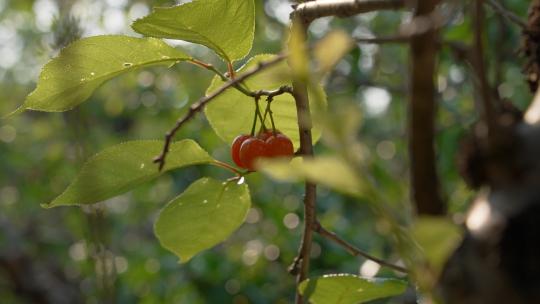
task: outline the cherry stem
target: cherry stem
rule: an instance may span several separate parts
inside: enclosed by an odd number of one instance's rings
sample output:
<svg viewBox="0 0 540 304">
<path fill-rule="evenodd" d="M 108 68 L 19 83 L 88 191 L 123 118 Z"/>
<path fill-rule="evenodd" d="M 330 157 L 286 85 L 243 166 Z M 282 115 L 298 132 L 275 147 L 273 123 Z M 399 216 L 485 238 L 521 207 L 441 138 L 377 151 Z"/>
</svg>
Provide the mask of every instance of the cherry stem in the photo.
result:
<svg viewBox="0 0 540 304">
<path fill-rule="evenodd" d="M 263 117 L 262 125 L 261 127 L 261 131 L 266 131 L 267 129 L 265 124 L 267 116 L 270 110 L 269 107 L 269 103 L 267 103 Z"/>
<path fill-rule="evenodd" d="M 263 116 L 262 115 L 260 111 L 259 100 L 257 97 L 256 102 L 256 114 L 258 117 L 261 123 L 261 127 L 263 130 L 266 129 Z"/>
<path fill-rule="evenodd" d="M 259 110 L 259 98 L 256 97 L 255 100 L 255 105 L 256 109 L 255 110 L 253 122 L 252 127 L 250 134 L 252 136 L 254 136 L 257 122 L 257 118 L 258 118 L 260 113 Z"/>
<path fill-rule="evenodd" d="M 271 103 L 273 100 L 273 98 L 272 97 L 268 97 L 267 100 L 267 111 L 269 114 L 271 122 L 273 134 L 276 135 L 277 132 L 276 131 L 275 124 L 273 116 L 273 113 L 270 107 L 271 107 Z"/>
</svg>

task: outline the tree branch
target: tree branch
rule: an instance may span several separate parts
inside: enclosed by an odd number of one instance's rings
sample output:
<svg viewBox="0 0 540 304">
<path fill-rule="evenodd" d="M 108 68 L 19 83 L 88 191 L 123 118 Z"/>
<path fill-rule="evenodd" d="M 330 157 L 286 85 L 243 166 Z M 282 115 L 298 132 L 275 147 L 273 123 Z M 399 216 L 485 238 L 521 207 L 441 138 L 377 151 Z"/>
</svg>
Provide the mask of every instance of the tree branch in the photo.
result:
<svg viewBox="0 0 540 304">
<path fill-rule="evenodd" d="M 435 97 L 436 93 L 434 79 L 435 74 L 436 56 L 438 50 L 437 29 L 433 28 L 421 35 L 413 36 L 411 40 L 411 90 L 409 102 L 409 125 L 408 129 L 409 147 L 409 155 L 411 166 L 411 192 L 418 214 L 440 215 L 445 213 L 445 206 L 441 197 L 439 179 L 436 170 L 436 161 L 434 144 L 436 107 Z M 432 14 L 439 0 L 419 0 L 414 14 L 414 18 L 423 18 Z"/>
<path fill-rule="evenodd" d="M 396 10 L 403 7 L 405 1 L 401 0 L 321 0 L 319 1 L 311 1 L 293 5 L 294 10 L 293 14 L 306 22 L 310 22 L 318 18 L 331 16 L 344 17 L 348 17 L 363 13 L 380 10 Z"/>
<path fill-rule="evenodd" d="M 291 273 L 296 274 L 296 286 L 298 287 L 300 283 L 306 279 L 308 274 L 309 269 L 313 235 L 313 226 L 316 221 L 316 212 L 315 208 L 316 202 L 316 184 L 307 181 L 305 184 L 304 209 L 304 228 L 298 255 L 289 269 Z M 293 79 L 293 94 L 296 105 L 300 142 L 299 154 L 305 157 L 313 157 L 313 146 L 311 130 L 312 126 L 311 116 L 309 104 L 307 84 L 304 79 Z M 296 28 L 298 33 L 301 33 L 303 38 L 306 39 L 308 28 L 311 22 L 297 17 L 292 17 L 292 26 Z M 301 304 L 305 302 L 303 298 L 296 287 L 296 293 L 295 304 Z M 295 32 L 293 28 L 291 31 Z"/>
<path fill-rule="evenodd" d="M 188 112 L 182 118 L 178 119 L 175 125 L 165 136 L 165 143 L 161 154 L 155 158 L 153 162 L 159 165 L 159 170 L 162 170 L 165 164 L 165 160 L 172 140 L 177 131 L 187 122 L 189 121 L 209 103 L 215 98 L 220 95 L 228 89 L 237 85 L 243 81 L 264 70 L 280 62 L 286 58 L 286 55 L 282 54 L 268 61 L 260 63 L 257 67 L 238 76 L 234 79 L 227 82 L 221 87 L 209 95 L 205 96 L 195 103 L 191 105 Z M 276 94 L 276 91 L 259 91 L 251 94 L 252 97 Z M 283 93 L 290 91 L 283 87 Z"/>
<path fill-rule="evenodd" d="M 317 221 L 313 227 L 314 231 L 323 237 L 339 245 L 344 248 L 352 255 L 356 257 L 360 256 L 373 261 L 379 264 L 403 273 L 409 273 L 409 270 L 403 267 L 390 263 L 378 258 L 371 255 L 357 248 L 341 238 L 333 232 L 326 229 Z"/>
</svg>

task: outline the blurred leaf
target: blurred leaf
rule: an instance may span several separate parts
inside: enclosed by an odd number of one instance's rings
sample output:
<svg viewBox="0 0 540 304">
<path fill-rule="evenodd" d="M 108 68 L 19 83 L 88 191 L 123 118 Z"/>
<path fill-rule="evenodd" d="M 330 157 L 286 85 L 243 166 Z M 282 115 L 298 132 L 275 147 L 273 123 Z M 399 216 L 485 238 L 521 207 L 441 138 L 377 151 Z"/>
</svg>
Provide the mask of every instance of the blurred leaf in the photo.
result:
<svg viewBox="0 0 540 304">
<path fill-rule="evenodd" d="M 51 112 L 57 112 L 69 110 L 83 102 L 104 82 L 119 75 L 140 67 L 155 65 L 170 65 L 190 58 L 184 52 L 171 47 L 160 40 L 152 38 L 136 38 L 124 36 L 116 36 L 108 35 L 90 37 L 76 41 L 62 50 L 58 56 L 45 65 L 40 75 L 37 88 L 29 95 L 23 105 L 12 114 L 18 113 L 27 109 Z"/>
<path fill-rule="evenodd" d="M 398 295 L 404 292 L 407 286 L 406 282 L 395 279 L 363 278 L 358 276 L 347 274 L 337 274 L 335 275 L 328 275 L 313 279 L 309 279 L 302 282 L 299 287 L 300 293 L 309 299 L 310 303 L 317 304 L 353 304 L 362 303 L 377 299 Z"/>
<path fill-rule="evenodd" d="M 236 89 L 232 88 L 227 90 L 205 108 L 206 115 L 212 127 L 219 137 L 230 144 L 237 135 L 249 133 L 252 126 L 255 109 L 255 103 L 253 98 L 247 96 Z M 299 148 L 299 134 L 295 102 L 293 97 L 289 94 L 285 94 L 275 97 L 272 103 L 272 108 L 277 129 L 289 137 L 292 141 L 295 148 Z M 250 78 L 244 82 L 251 90 L 270 90 L 277 89 L 284 85 L 290 85 L 292 82 L 289 69 L 286 62 L 282 62 Z M 253 57 L 246 65 L 240 68 L 239 72 L 247 71 L 256 67 L 259 62 L 270 60 L 274 55 L 265 54 Z M 223 85 L 225 83 L 216 75 L 206 93 L 210 93 Z M 314 128 L 312 131 L 314 142 L 316 142 L 320 136 L 320 130 Z M 260 100 L 261 110 L 264 111 L 266 104 L 265 100 Z M 318 85 L 319 94 L 325 97 L 323 88 Z M 314 103 L 313 98 L 310 98 L 310 106 Z M 266 125 L 270 126 L 269 119 Z M 326 104 L 325 98 L 322 103 Z"/>
<path fill-rule="evenodd" d="M 120 144 L 106 149 L 89 159 L 82 168 L 79 174 L 63 193 L 44 207 L 53 207 L 65 205 L 79 205 L 96 203 L 123 193 L 157 177 L 166 171 L 192 165 L 210 163 L 214 159 L 193 140 L 184 140 L 171 144 L 165 167 L 159 173 L 157 165 L 153 163 L 153 158 L 161 153 L 164 143 L 163 141 L 146 141 L 133 141 Z"/>
<path fill-rule="evenodd" d="M 290 55 L 289 56 L 289 64 L 294 76 L 298 79 L 302 81 L 307 83 L 307 79 L 309 78 L 309 59 L 307 50 L 306 45 L 306 37 L 302 22 L 293 22 L 292 24 L 288 45 Z"/>
<path fill-rule="evenodd" d="M 251 204 L 248 185 L 226 182 L 222 182 L 209 178 L 202 178 L 193 183 L 179 196 L 171 201 L 160 213 L 155 226 L 155 233 L 164 247 L 173 252 L 180 258 L 182 262 L 186 262 L 198 253 L 215 245 L 225 240 L 243 223 Z"/>
<path fill-rule="evenodd" d="M 325 186 L 343 193 L 355 196 L 362 196 L 364 193 L 364 183 L 361 177 L 355 172 L 351 168 L 344 160 L 336 157 L 318 157 L 314 158 L 295 158 L 291 161 L 282 159 L 262 159 L 259 163 L 258 169 L 277 180 L 288 181 L 308 180 Z"/>
<path fill-rule="evenodd" d="M 317 43 L 314 48 L 314 56 L 318 64 L 318 71 L 321 77 L 329 73 L 340 60 L 344 56 L 347 54 L 354 45 L 350 36 L 345 31 L 339 30 L 331 32 L 319 41 Z"/>
<path fill-rule="evenodd" d="M 453 251 L 461 241 L 462 237 L 462 229 L 447 218 L 441 217 L 434 217 L 424 216 L 417 219 L 412 232 L 413 236 L 422 249 L 433 270 L 438 274 Z"/>
<path fill-rule="evenodd" d="M 204 45 L 215 51 L 220 56 L 227 61 L 234 61 L 245 57 L 251 49 L 254 37 L 255 19 L 255 10 L 253 0 L 195 0 L 195 1 L 168 8 L 155 8 L 151 14 L 134 22 L 132 28 L 137 32 L 147 36 L 183 40 Z"/>
</svg>

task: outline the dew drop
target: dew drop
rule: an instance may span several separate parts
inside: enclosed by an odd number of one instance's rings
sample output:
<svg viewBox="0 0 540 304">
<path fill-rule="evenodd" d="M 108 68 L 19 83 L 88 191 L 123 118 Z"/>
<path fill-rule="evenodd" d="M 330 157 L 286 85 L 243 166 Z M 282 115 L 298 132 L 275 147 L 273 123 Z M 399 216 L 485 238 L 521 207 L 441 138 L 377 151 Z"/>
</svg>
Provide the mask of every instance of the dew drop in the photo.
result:
<svg viewBox="0 0 540 304">
<path fill-rule="evenodd" d="M 227 187 L 223 190 L 228 191 L 230 189 Z"/>
<path fill-rule="evenodd" d="M 91 76 L 95 76 L 95 73 L 93 72 L 90 73 Z"/>
<path fill-rule="evenodd" d="M 203 200 L 203 204 L 207 204 L 208 202 L 208 200 Z"/>
<path fill-rule="evenodd" d="M 134 64 L 127 62 L 122 65 L 125 67 L 130 67 Z"/>
<path fill-rule="evenodd" d="M 237 184 L 239 185 L 241 185 L 245 182 L 245 178 L 243 176 L 238 180 Z"/>
<path fill-rule="evenodd" d="M 140 169 L 144 169 L 145 167 L 145 163 L 141 163 L 140 165 Z"/>
<path fill-rule="evenodd" d="M 80 82 L 84 82 L 86 79 L 85 78 L 81 78 L 80 81 Z"/>
<path fill-rule="evenodd" d="M 168 59 L 171 57 L 164 55 L 162 55 L 161 58 L 164 59 Z"/>
</svg>

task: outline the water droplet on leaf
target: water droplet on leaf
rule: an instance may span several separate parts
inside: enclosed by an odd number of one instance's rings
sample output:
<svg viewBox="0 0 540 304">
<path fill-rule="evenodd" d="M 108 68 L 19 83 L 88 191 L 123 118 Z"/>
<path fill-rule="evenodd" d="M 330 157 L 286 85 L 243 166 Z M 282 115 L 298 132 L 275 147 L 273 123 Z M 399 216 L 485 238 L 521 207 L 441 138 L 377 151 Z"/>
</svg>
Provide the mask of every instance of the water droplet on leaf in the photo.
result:
<svg viewBox="0 0 540 304">
<path fill-rule="evenodd" d="M 203 204 L 207 204 L 208 202 L 208 200 L 203 200 Z"/>
<path fill-rule="evenodd" d="M 125 67 L 130 67 L 134 64 L 127 62 L 122 65 Z"/>
<path fill-rule="evenodd" d="M 145 168 L 145 164 L 143 163 L 140 164 L 140 169 L 141 169 Z"/>
</svg>

